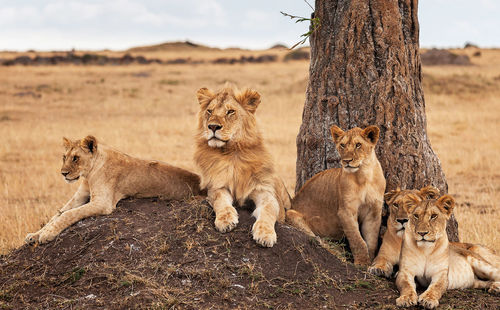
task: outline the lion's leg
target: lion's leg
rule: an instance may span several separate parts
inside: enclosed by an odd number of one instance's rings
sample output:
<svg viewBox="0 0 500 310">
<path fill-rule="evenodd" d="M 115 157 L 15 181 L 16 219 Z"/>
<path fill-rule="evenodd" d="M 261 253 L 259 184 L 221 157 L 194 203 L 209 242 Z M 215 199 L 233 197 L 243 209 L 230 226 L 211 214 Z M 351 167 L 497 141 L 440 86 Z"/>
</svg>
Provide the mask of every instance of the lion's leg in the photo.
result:
<svg viewBox="0 0 500 310">
<path fill-rule="evenodd" d="M 342 208 L 338 213 L 339 221 L 342 227 L 343 231 L 347 238 L 349 242 L 349 246 L 351 250 L 354 257 L 354 263 L 358 265 L 369 265 L 371 261 L 370 258 L 367 245 L 363 239 L 359 230 L 357 219 L 357 215 L 349 212 L 349 208 L 341 207 Z"/>
<path fill-rule="evenodd" d="M 83 180 L 79 187 L 73 196 L 58 212 L 58 214 L 54 215 L 49 222 L 49 223 L 59 216 L 64 212 L 71 209 L 81 206 L 85 204 L 89 201 L 90 197 L 90 191 L 89 187 L 88 182 L 87 180 Z"/>
<path fill-rule="evenodd" d="M 400 269 L 397 276 L 396 280 L 396 284 L 398 289 L 400 293 L 400 297 L 397 298 L 396 301 L 397 306 L 403 307 L 407 307 L 412 306 L 417 304 L 417 298 L 415 279 L 414 281 L 415 275 L 411 274 L 405 270 Z"/>
<path fill-rule="evenodd" d="M 446 290 L 448 286 L 448 268 L 446 268 L 432 276 L 432 280 L 429 286 L 426 291 L 421 294 L 418 299 L 419 304 L 423 306 L 428 309 L 432 309 L 437 307 L 439 305 L 439 301 L 441 297 Z"/>
<path fill-rule="evenodd" d="M 286 221 L 296 228 L 298 228 L 304 232 L 308 235 L 312 237 L 316 237 L 314 233 L 306 222 L 303 216 L 303 214 L 295 210 L 287 210 L 286 213 Z"/>
<path fill-rule="evenodd" d="M 34 234 L 32 242 L 46 243 L 51 241 L 60 233 L 65 229 L 75 223 L 85 218 L 93 216 L 110 214 L 115 208 L 115 204 L 112 203 L 111 199 L 101 200 L 97 199 L 79 207 L 71 209 L 63 213 L 53 221 L 44 226 L 40 231 Z"/>
<path fill-rule="evenodd" d="M 467 259 L 469 263 L 472 267 L 474 271 L 475 275 L 481 278 L 494 281 L 500 281 L 500 270 L 493 265 L 482 259 L 477 258 L 470 255 L 471 256 L 467 256 Z"/>
<path fill-rule="evenodd" d="M 399 257 L 399 252 L 394 248 L 394 244 L 390 244 L 391 241 L 395 242 L 395 240 L 388 240 L 388 238 L 384 238 L 383 242 L 377 256 L 374 260 L 372 264 L 368 269 L 368 273 L 369 272 L 378 276 L 384 276 L 388 278 L 392 275 L 394 264 L 396 264 L 395 260 Z M 388 234 L 388 231 L 385 233 Z"/>
<path fill-rule="evenodd" d="M 208 190 L 208 199 L 216 215 L 215 224 L 216 229 L 221 232 L 227 232 L 232 230 L 238 223 L 238 214 L 236 210 L 232 205 L 233 199 L 229 191 L 224 188 L 212 190 Z"/>
<path fill-rule="evenodd" d="M 381 212 L 373 212 L 375 213 L 370 215 L 366 216 L 361 225 L 361 229 L 362 235 L 366 243 L 371 261 L 375 257 L 375 253 L 377 249 L 381 222 Z"/>
<path fill-rule="evenodd" d="M 279 216 L 280 210 L 279 204 L 272 191 L 264 189 L 262 190 L 256 190 L 251 193 L 250 197 L 254 202 L 256 207 L 252 215 L 257 219 L 252 227 L 253 239 L 260 245 L 267 247 L 272 247 L 276 242 L 277 238 L 274 226 Z"/>
</svg>

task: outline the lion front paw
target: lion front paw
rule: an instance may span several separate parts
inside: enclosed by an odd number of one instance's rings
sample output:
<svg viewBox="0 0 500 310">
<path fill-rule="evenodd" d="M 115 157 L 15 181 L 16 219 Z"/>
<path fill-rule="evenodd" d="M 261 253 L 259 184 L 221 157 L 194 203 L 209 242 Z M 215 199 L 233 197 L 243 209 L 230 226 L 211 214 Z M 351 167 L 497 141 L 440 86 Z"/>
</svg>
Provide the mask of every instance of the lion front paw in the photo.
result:
<svg viewBox="0 0 500 310">
<path fill-rule="evenodd" d="M 383 276 L 389 279 L 392 274 L 393 268 L 391 264 L 387 263 L 384 264 L 374 264 L 368 268 L 368 272 L 375 275 L 379 276 Z"/>
<path fill-rule="evenodd" d="M 362 266 L 366 266 L 370 265 L 371 261 L 367 253 L 366 255 L 356 256 L 354 258 L 354 264 L 357 265 Z"/>
<path fill-rule="evenodd" d="M 277 240 L 277 236 L 275 231 L 274 229 L 274 225 L 270 225 L 270 224 L 258 221 L 256 221 L 253 226 L 252 228 L 253 238 L 258 244 L 263 246 L 266 247 L 271 247 L 275 244 Z"/>
<path fill-rule="evenodd" d="M 419 304 L 427 309 L 432 309 L 436 308 L 439 304 L 439 300 L 430 294 L 431 293 L 424 292 L 419 296 L 418 301 Z"/>
<path fill-rule="evenodd" d="M 238 215 L 236 210 L 232 206 L 231 209 L 226 210 L 217 214 L 216 213 L 215 225 L 216 229 L 221 232 L 228 232 L 235 228 L 238 223 Z"/>
<path fill-rule="evenodd" d="M 500 282 L 493 282 L 489 287 L 488 291 L 489 293 L 493 293 L 500 294 Z"/>
<path fill-rule="evenodd" d="M 396 302 L 397 306 L 402 307 L 408 307 L 413 306 L 417 304 L 417 295 L 414 293 L 410 294 L 412 295 L 401 295 L 398 299 L 397 297 Z"/>
<path fill-rule="evenodd" d="M 39 238 L 39 232 L 35 232 L 37 233 L 28 233 L 26 237 L 25 238 L 25 243 L 28 244 L 32 244 L 38 242 Z"/>
</svg>

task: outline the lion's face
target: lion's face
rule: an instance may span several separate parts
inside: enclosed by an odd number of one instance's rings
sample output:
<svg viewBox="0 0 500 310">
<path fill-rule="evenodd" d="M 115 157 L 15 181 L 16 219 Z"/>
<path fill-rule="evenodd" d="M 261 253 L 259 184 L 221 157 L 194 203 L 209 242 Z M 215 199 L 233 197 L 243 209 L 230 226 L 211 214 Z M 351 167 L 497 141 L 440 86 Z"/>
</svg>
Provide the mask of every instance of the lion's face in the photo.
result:
<svg viewBox="0 0 500 310">
<path fill-rule="evenodd" d="M 443 236 L 446 237 L 446 223 L 452 213 L 455 203 L 454 199 L 450 195 L 445 195 L 436 200 L 434 199 L 423 200 L 417 195 L 409 194 L 403 204 L 409 215 L 408 229 L 418 246 L 426 246 L 432 244 Z"/>
<path fill-rule="evenodd" d="M 241 93 L 231 87 L 226 87 L 216 93 L 214 93 L 206 88 L 202 88 L 196 93 L 200 104 L 198 134 L 199 138 L 204 140 L 210 147 L 217 148 L 222 148 L 228 144 L 235 143 L 245 140 L 250 141 L 256 130 L 254 113 L 260 102 L 260 95 L 255 91 L 246 89 Z"/>
<path fill-rule="evenodd" d="M 343 169 L 348 172 L 355 172 L 362 166 L 364 161 L 371 155 L 379 138 L 379 128 L 375 126 L 369 126 L 363 129 L 357 127 L 345 132 L 337 126 L 333 126 L 330 128 L 333 139 L 336 144 L 337 151 L 339 152 Z"/>
<path fill-rule="evenodd" d="M 82 176 L 86 176 L 90 170 L 92 159 L 96 152 L 97 148 L 97 142 L 95 138 L 91 136 L 88 136 L 81 140 L 71 141 L 67 138 L 63 138 L 63 143 L 65 147 L 65 152 L 63 156 L 63 163 L 61 168 L 61 172 L 66 182 L 71 183 L 77 181 Z"/>
<path fill-rule="evenodd" d="M 419 190 L 401 190 L 399 187 L 395 190 L 389 192 L 384 195 L 385 200 L 389 208 L 389 215 L 387 225 L 391 225 L 396 233 L 398 237 L 402 237 L 403 234 L 408 222 L 408 214 L 404 206 L 405 200 L 409 194 L 417 195 L 421 199 L 436 199 L 439 194 L 439 190 L 432 186 L 426 186 Z"/>
</svg>

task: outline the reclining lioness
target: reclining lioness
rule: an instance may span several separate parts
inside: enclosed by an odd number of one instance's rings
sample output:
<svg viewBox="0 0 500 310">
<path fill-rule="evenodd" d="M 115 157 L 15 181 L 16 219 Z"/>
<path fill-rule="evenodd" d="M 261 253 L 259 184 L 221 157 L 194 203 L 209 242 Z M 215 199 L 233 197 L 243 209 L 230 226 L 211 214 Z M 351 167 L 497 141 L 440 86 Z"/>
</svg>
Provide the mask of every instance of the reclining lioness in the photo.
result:
<svg viewBox="0 0 500 310">
<path fill-rule="evenodd" d="M 61 173 L 66 181 L 70 183 L 82 178 L 80 186 L 75 194 L 43 228 L 36 232 L 27 235 L 26 242 L 31 243 L 35 242 L 44 243 L 51 241 L 63 230 L 80 220 L 92 216 L 110 214 L 115 208 L 118 201 L 127 197 L 162 197 L 172 199 L 181 199 L 200 194 L 199 177 L 195 174 L 159 161 L 146 160 L 135 158 L 98 143 L 95 137 L 88 136 L 81 140 L 71 141 L 65 138 L 63 140 L 65 151 Z"/>
<path fill-rule="evenodd" d="M 384 197 L 389 209 L 389 216 L 387 220 L 387 229 L 384 234 L 382 244 L 377 255 L 372 264 L 368 269 L 370 273 L 381 276 L 382 275 L 388 278 L 392 275 L 393 269 L 395 265 L 399 264 L 400 253 L 404 231 L 408 220 L 408 215 L 403 206 L 405 198 L 410 194 L 414 194 L 417 195 L 423 199 L 436 199 L 439 195 L 439 190 L 436 188 L 429 185 L 418 190 L 401 190 L 399 187 L 395 190 L 390 191 L 385 194 Z"/>
<path fill-rule="evenodd" d="M 304 231 L 311 236 L 329 237 L 340 239 L 344 234 L 347 238 L 354 258 L 354 264 L 368 265 L 373 258 L 377 247 L 384 193 L 386 184 L 382 169 L 374 150 L 379 138 L 379 129 L 375 126 L 369 126 L 364 129 L 354 128 L 346 132 L 335 126 L 331 126 L 331 133 L 341 158 L 342 168 L 334 168 L 318 173 L 305 183 L 292 201 L 292 207 L 286 214 L 288 222 Z"/>
<path fill-rule="evenodd" d="M 400 296 L 396 301 L 397 306 L 410 306 L 418 304 L 430 309 L 437 307 L 442 294 L 448 289 L 483 288 L 488 288 L 490 292 L 500 293 L 500 258 L 491 251 L 483 247 L 479 247 L 473 252 L 474 245 L 449 243 L 446 231 L 446 223 L 452 213 L 455 203 L 454 199 L 446 194 L 438 199 L 424 200 L 417 196 L 410 194 L 405 201 L 404 206 L 409 215 L 409 221 L 403 237 L 403 243 L 401 251 L 400 267 L 396 281 L 397 286 L 400 292 Z M 420 284 L 429 287 L 418 297 L 415 288 L 415 277 Z"/>
</svg>

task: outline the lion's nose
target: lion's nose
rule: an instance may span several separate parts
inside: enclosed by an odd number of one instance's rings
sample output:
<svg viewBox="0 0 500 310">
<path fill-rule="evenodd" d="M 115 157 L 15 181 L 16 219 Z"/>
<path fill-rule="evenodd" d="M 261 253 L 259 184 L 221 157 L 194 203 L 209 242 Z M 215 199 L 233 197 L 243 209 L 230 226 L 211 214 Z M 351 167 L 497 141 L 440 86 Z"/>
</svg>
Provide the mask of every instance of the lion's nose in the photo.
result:
<svg viewBox="0 0 500 310">
<path fill-rule="evenodd" d="M 65 177 L 70 173 L 68 172 L 61 172 L 61 174 Z"/>
<path fill-rule="evenodd" d="M 423 237 L 427 234 L 428 234 L 428 231 L 424 232 L 419 232 L 417 233 Z"/>
<path fill-rule="evenodd" d="M 221 125 L 215 124 L 210 124 L 209 123 L 208 128 L 214 132 L 221 129 L 222 127 Z"/>
<path fill-rule="evenodd" d="M 402 225 L 404 225 L 407 221 L 408 223 L 408 219 L 397 219 L 397 223 L 398 222 Z"/>
</svg>

